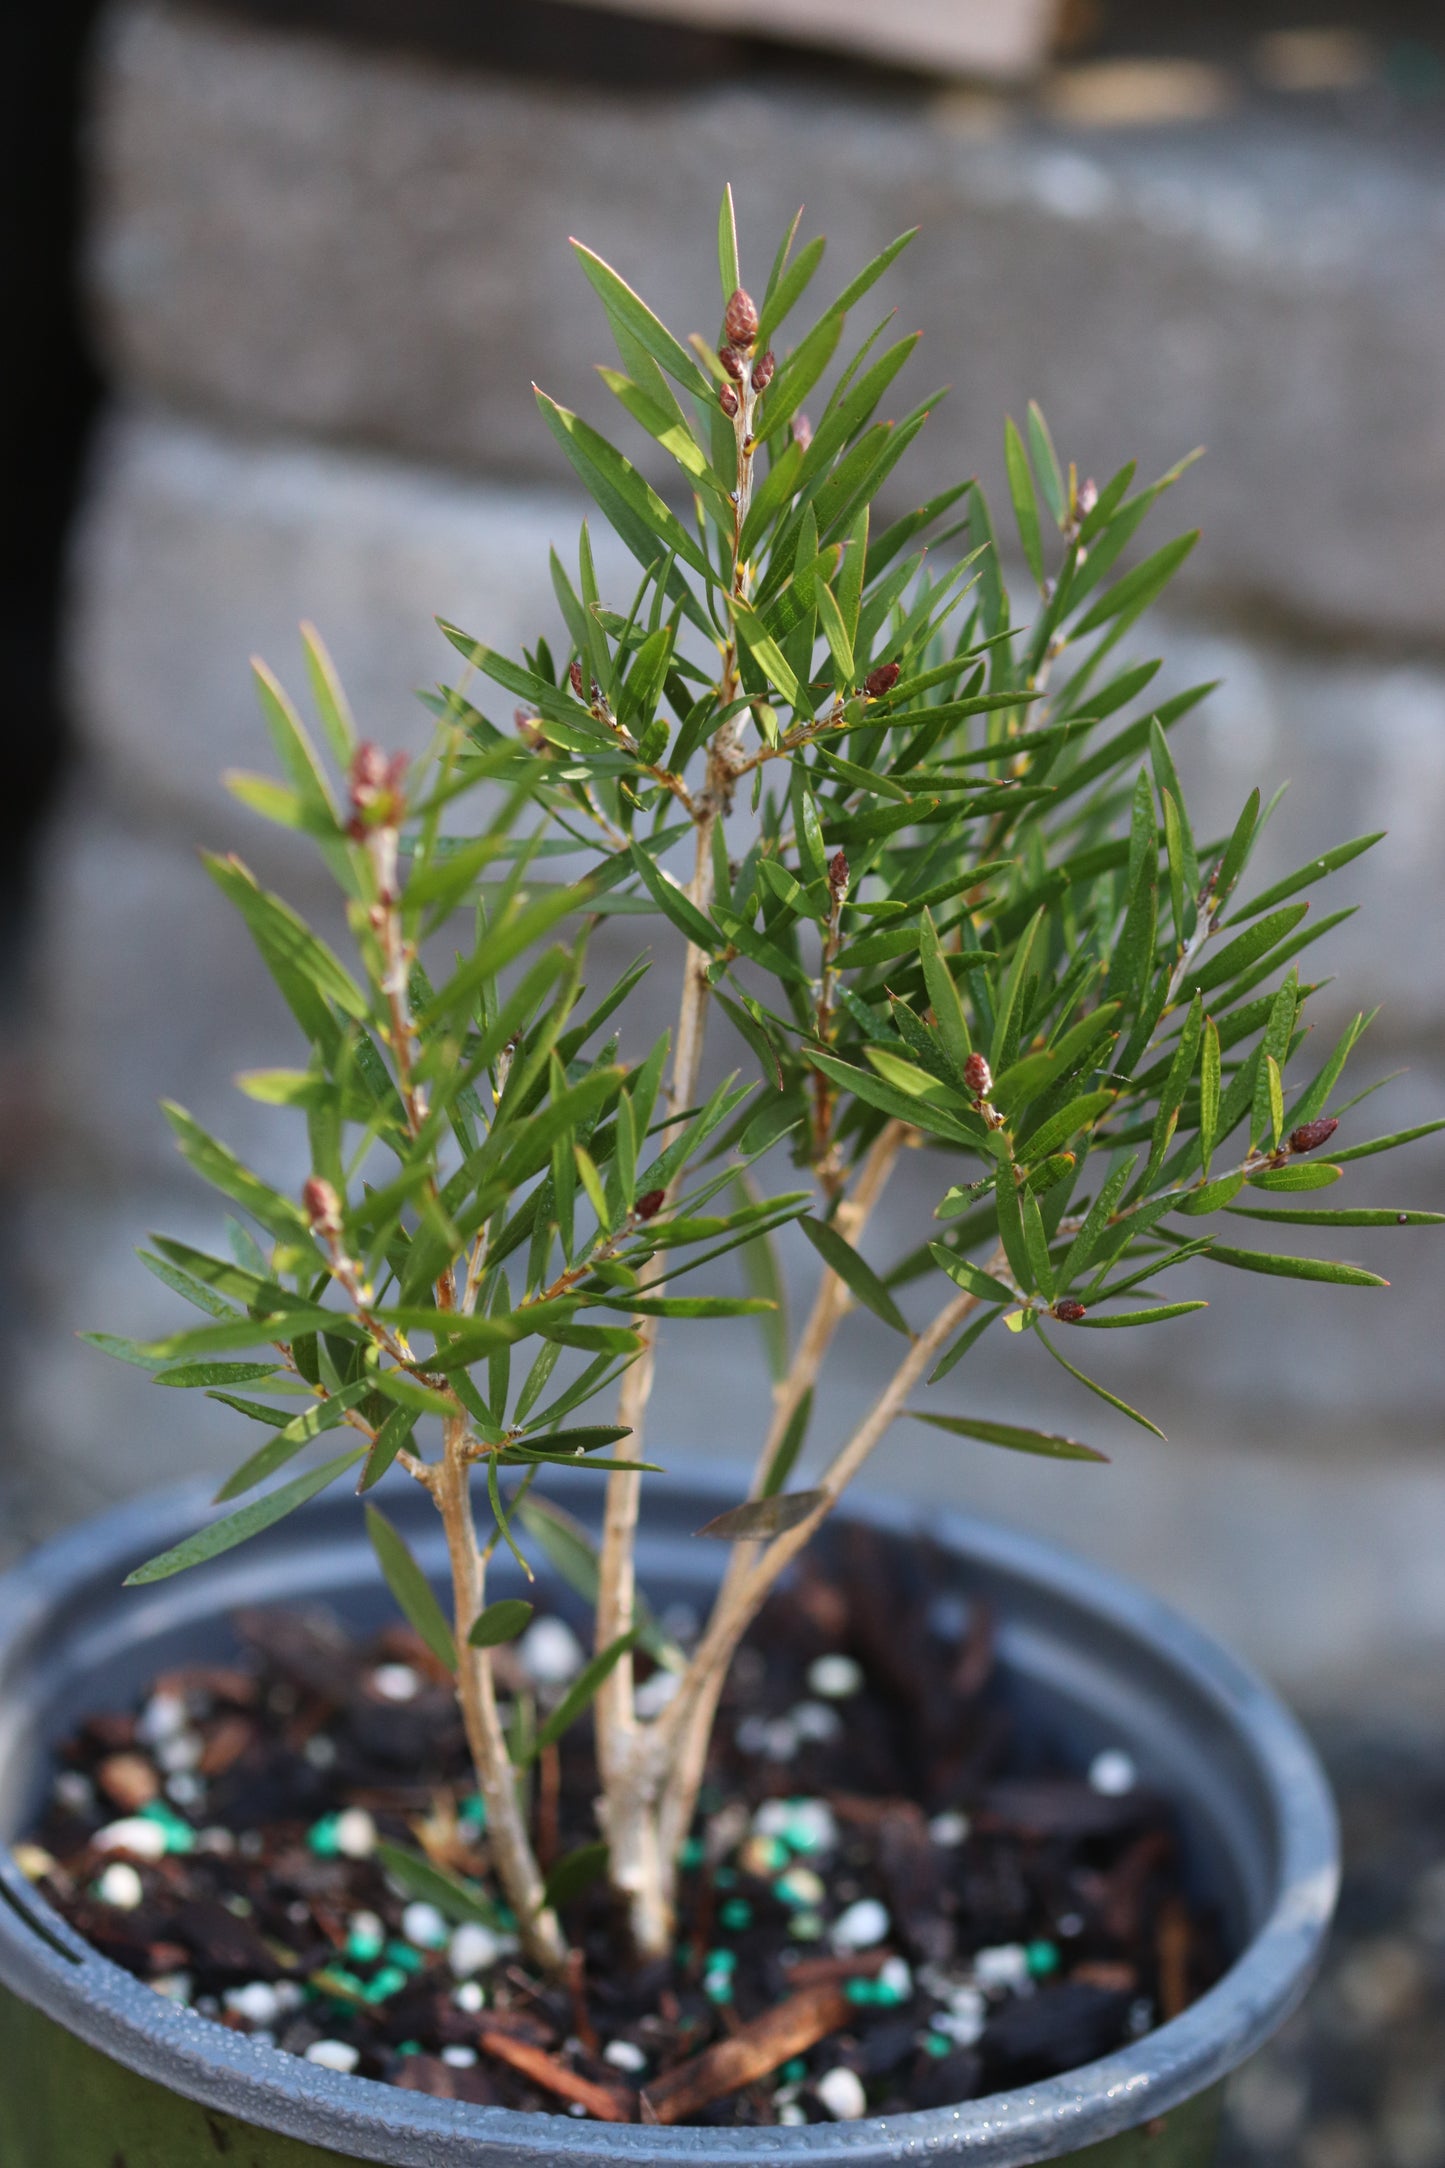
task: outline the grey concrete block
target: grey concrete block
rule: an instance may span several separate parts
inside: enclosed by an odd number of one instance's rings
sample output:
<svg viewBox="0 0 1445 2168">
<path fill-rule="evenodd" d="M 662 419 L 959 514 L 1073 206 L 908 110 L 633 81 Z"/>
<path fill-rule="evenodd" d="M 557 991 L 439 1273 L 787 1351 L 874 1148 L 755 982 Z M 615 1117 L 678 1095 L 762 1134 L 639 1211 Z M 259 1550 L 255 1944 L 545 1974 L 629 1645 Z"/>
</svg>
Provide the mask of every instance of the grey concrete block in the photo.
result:
<svg viewBox="0 0 1445 2168">
<path fill-rule="evenodd" d="M 589 367 L 610 354 L 600 314 L 564 243 L 577 231 L 644 287 L 680 331 L 712 326 L 717 305 L 711 234 L 721 179 L 739 185 L 748 276 L 756 282 L 798 200 L 833 238 L 827 289 L 906 225 L 925 228 L 884 291 L 927 336 L 917 384 L 956 384 L 899 487 L 977 469 L 997 483 L 1002 413 L 1038 395 L 1064 452 L 1098 475 L 1132 453 L 1155 472 L 1201 440 L 1211 455 L 1179 497 L 1179 517 L 1206 531 L 1188 577 L 1217 593 L 1325 623 L 1439 642 L 1445 589 L 1445 240 L 1438 151 L 1255 114 L 1185 130 L 1079 134 L 1023 123 L 994 135 L 969 134 L 950 103 L 728 85 L 675 96 L 550 87 L 427 66 L 129 1 L 111 13 L 98 61 L 92 281 L 112 358 L 124 375 L 178 403 L 523 474 L 559 471 L 530 403 L 529 379 L 595 413 L 610 405 Z"/>
</svg>

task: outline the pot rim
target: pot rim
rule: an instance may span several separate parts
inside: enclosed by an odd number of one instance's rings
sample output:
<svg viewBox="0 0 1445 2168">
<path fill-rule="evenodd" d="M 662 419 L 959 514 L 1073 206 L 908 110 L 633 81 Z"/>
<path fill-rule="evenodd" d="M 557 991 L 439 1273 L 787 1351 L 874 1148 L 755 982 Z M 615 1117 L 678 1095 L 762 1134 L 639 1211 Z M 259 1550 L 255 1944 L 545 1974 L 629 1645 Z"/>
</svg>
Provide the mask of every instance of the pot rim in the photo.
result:
<svg viewBox="0 0 1445 2168">
<path fill-rule="evenodd" d="M 1050 2080 L 948 2107 L 830 2125 L 741 2129 L 609 2125 L 557 2115 L 469 2106 L 326 2070 L 234 2033 L 157 1994 L 91 1948 L 35 1891 L 0 1845 L 0 1982 L 97 2049 L 176 2093 L 286 2135 L 397 2168 L 544 2168 L 552 2162 L 637 2168 L 735 2168 L 769 2159 L 820 2168 L 862 2168 L 865 2159 L 966 2158 L 978 2168 L 1017 2168 L 1072 2152 L 1174 2108 L 1229 2075 L 1299 2003 L 1321 1956 L 1339 1882 L 1338 1832 L 1332 1797 L 1313 1748 L 1292 1714 L 1252 1670 L 1196 1625 L 1134 1583 L 1020 1531 L 960 1513 L 929 1512 L 928 1535 L 942 1547 L 1054 1591 L 1117 1633 L 1144 1645 L 1214 1709 L 1246 1751 L 1272 1820 L 1278 1865 L 1269 1913 L 1225 1975 L 1185 2012 L 1118 2052 Z M 212 1502 L 207 1485 L 186 1483 L 114 1507 L 49 1540 L 0 1578 L 0 1655 L 54 1611 L 67 1588 L 125 1571 L 172 1530 L 189 1531 Z M 918 1537 L 922 1505 L 861 1494 L 838 1511 L 905 1539 Z M 680 1476 L 671 1493 L 736 1498 L 739 1474 L 716 1466 L 708 1474 Z M 301 1512 L 325 1512 L 324 1497 Z"/>
</svg>

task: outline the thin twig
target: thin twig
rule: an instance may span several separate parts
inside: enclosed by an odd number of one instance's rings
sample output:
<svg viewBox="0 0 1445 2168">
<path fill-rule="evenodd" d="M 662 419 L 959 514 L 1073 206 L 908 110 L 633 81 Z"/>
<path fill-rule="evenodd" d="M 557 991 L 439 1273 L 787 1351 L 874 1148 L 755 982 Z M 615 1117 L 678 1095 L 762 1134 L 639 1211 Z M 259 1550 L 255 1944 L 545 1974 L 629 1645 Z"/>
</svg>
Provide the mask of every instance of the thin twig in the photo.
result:
<svg viewBox="0 0 1445 2168">
<path fill-rule="evenodd" d="M 529 1958 L 551 1974 L 565 1970 L 568 1949 L 554 1911 L 545 1904 L 542 1875 L 526 1829 L 496 1697 L 493 1669 L 488 1652 L 471 1647 L 468 1636 L 485 1606 L 485 1562 L 478 1543 L 471 1501 L 465 1423 L 454 1419 L 446 1423 L 444 1449 L 436 1493 L 443 1520 L 452 1575 L 457 1666 L 457 1690 L 469 1748 L 487 1808 L 489 1845 L 493 1862 L 519 1923 L 518 1930 Z"/>
</svg>

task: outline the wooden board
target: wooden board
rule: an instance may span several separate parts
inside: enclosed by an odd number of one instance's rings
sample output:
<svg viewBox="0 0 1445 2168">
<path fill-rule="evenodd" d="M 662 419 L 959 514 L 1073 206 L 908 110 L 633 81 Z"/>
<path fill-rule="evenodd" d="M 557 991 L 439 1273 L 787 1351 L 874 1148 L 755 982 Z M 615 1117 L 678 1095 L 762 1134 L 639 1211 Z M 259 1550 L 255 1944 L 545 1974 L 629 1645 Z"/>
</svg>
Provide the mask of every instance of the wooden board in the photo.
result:
<svg viewBox="0 0 1445 2168">
<path fill-rule="evenodd" d="M 950 75 L 1018 79 L 1038 71 L 1048 58 L 1061 0 L 580 0 L 612 12 L 663 18 L 676 23 L 872 55 L 895 64 Z"/>
</svg>

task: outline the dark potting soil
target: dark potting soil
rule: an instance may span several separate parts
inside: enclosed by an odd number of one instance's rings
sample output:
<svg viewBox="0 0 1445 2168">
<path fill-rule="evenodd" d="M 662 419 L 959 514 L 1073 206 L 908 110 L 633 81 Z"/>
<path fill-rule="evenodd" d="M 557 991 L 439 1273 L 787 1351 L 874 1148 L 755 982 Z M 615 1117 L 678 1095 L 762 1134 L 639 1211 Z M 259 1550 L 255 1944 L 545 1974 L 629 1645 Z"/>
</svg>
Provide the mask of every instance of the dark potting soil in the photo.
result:
<svg viewBox="0 0 1445 2168">
<path fill-rule="evenodd" d="M 16 1855 L 42 1891 L 94 1947 L 160 1992 L 287 2054 L 447 2098 L 616 2120 L 745 2125 L 826 2121 L 955 2103 L 1053 2076 L 1096 2059 L 1175 2015 L 1214 1981 L 1226 1961 L 1218 1920 L 1187 1897 L 1174 1811 L 1113 1747 L 1080 1771 L 1019 1730 L 994 1667 L 992 1620 L 959 1600 L 942 1559 L 899 1555 L 859 1533 L 830 1579 L 815 1565 L 769 1609 L 737 1661 L 722 1705 L 697 1826 L 683 1853 L 678 1944 L 669 1960 L 637 1970 L 597 1866 L 594 1769 L 585 1719 L 529 1767 L 534 1837 L 582 1959 L 563 1987 L 531 1974 L 497 1893 L 448 1674 L 406 1627 L 359 1645 L 326 1612 L 268 1611 L 238 1615 L 236 1661 L 167 1672 L 134 1711 L 96 1713 L 63 1748 L 44 1817 Z M 497 1663 L 521 1735 L 560 1695 L 585 1654 L 563 1619 L 540 1616 Z M 662 1706 L 671 1674 L 658 1669 L 640 1687 L 643 1710 Z M 679 1611 L 663 1622 L 684 1646 L 698 1623 Z M 394 1846 L 424 1865 L 400 1872 Z"/>
</svg>

